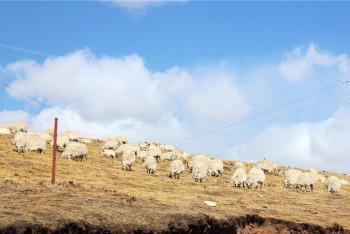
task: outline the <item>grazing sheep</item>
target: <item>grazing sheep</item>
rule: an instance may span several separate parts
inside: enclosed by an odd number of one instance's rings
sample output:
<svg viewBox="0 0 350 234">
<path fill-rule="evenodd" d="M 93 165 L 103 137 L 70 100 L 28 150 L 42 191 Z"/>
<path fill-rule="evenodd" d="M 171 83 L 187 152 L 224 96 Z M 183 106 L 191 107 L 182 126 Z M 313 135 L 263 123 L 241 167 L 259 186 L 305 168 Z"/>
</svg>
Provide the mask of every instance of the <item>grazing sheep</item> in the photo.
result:
<svg viewBox="0 0 350 234">
<path fill-rule="evenodd" d="M 137 158 L 143 159 L 141 160 L 144 161 L 146 157 L 147 158 L 149 156 L 149 152 L 148 151 L 140 150 L 137 155 Z"/>
<path fill-rule="evenodd" d="M 34 152 L 45 153 L 46 147 L 47 142 L 39 135 L 28 135 L 27 133 L 26 139 L 26 143 L 25 150 L 30 152 Z"/>
<path fill-rule="evenodd" d="M 255 167 L 253 167 L 249 172 L 246 179 L 246 183 L 248 188 L 254 187 L 253 188 L 257 189 L 260 184 L 260 190 L 265 182 L 265 175 L 263 170 L 259 168 Z"/>
<path fill-rule="evenodd" d="M 106 140 L 102 147 L 102 150 L 114 150 L 118 149 L 118 148 L 120 145 L 119 141 L 115 139 L 110 139 Z"/>
<path fill-rule="evenodd" d="M 223 174 L 224 170 L 224 165 L 222 160 L 218 159 L 213 159 L 209 161 L 209 165 L 208 174 L 212 176 L 219 176 Z"/>
<path fill-rule="evenodd" d="M 133 163 L 134 163 L 136 159 L 136 155 L 135 151 L 130 149 L 127 149 L 122 152 L 122 169 L 127 170 L 125 171 L 130 171 L 132 170 L 131 167 Z"/>
<path fill-rule="evenodd" d="M 172 161 L 176 159 L 176 155 L 175 152 L 164 152 L 166 153 L 162 153 L 160 156 L 160 160 L 164 161 L 165 160 Z"/>
<path fill-rule="evenodd" d="M 101 153 L 103 156 L 107 156 L 113 158 L 117 157 L 116 156 L 116 151 L 114 150 L 108 149 L 104 149 L 106 150 L 102 150 Z"/>
<path fill-rule="evenodd" d="M 151 148 L 153 149 L 149 149 L 148 154 L 148 156 L 154 157 L 155 158 L 157 162 L 159 162 L 162 154 L 160 149 L 158 148 Z"/>
<path fill-rule="evenodd" d="M 69 142 L 70 141 L 78 142 L 80 138 L 79 134 L 76 133 L 71 131 L 66 131 L 61 134 L 63 136 L 67 136 L 69 138 Z"/>
<path fill-rule="evenodd" d="M 205 177 L 207 176 L 208 168 L 208 163 L 204 161 L 198 161 L 193 165 L 192 172 L 192 176 L 195 180 L 197 182 L 202 182 Z"/>
<path fill-rule="evenodd" d="M 190 173 L 192 172 L 194 165 L 198 162 L 204 162 L 208 164 L 208 168 L 209 168 L 209 164 L 211 160 L 209 157 L 202 155 L 196 155 L 191 158 L 192 159 L 188 162 L 188 166 L 187 164 Z"/>
<path fill-rule="evenodd" d="M 11 132 L 12 133 L 14 134 L 18 132 L 26 132 L 28 131 L 28 127 L 27 123 L 23 122 L 18 122 L 20 123 L 14 123 L 9 125 L 8 128 Z"/>
<path fill-rule="evenodd" d="M 305 189 L 307 192 L 309 187 L 309 191 L 313 191 L 315 183 L 319 180 L 320 180 L 320 175 L 316 173 L 308 172 L 304 172 L 299 175 L 297 183 L 297 187 L 301 189 Z"/>
<path fill-rule="evenodd" d="M 14 136 L 14 137 L 11 141 L 13 148 L 13 150 L 19 153 L 24 152 L 25 152 L 26 148 L 27 138 L 27 134 L 23 132 L 17 132 Z"/>
<path fill-rule="evenodd" d="M 63 152 L 63 151 L 69 142 L 69 138 L 67 136 L 59 135 L 61 136 L 57 136 L 56 149 L 57 151 L 62 152 Z M 52 146 L 53 144 L 53 140 L 51 144 Z"/>
<path fill-rule="evenodd" d="M 338 192 L 340 189 L 342 185 L 342 183 L 339 179 L 338 177 L 334 176 L 330 176 L 326 179 L 325 184 L 326 182 L 326 186 L 328 193 L 333 193 L 331 194 Z"/>
<path fill-rule="evenodd" d="M 8 128 L 4 127 L 0 127 L 0 135 L 7 135 L 11 134 L 11 132 Z"/>
<path fill-rule="evenodd" d="M 180 174 L 185 170 L 184 165 L 182 161 L 178 159 L 175 160 L 170 163 L 169 176 L 169 177 L 173 178 L 178 179 L 180 178 Z"/>
<path fill-rule="evenodd" d="M 157 168 L 157 162 L 155 158 L 151 156 L 149 156 L 145 158 L 143 165 L 146 169 L 148 174 L 154 174 Z"/>
<path fill-rule="evenodd" d="M 234 187 L 240 187 L 242 185 L 243 189 L 245 186 L 245 185 L 247 177 L 245 169 L 241 167 L 238 167 L 234 172 L 231 178 L 231 180 L 233 184 Z"/>
<path fill-rule="evenodd" d="M 299 177 L 302 173 L 302 171 L 295 169 L 290 169 L 282 173 L 284 178 L 283 183 L 284 187 L 287 188 L 291 187 L 292 186 L 296 187 L 297 186 Z"/>
<path fill-rule="evenodd" d="M 114 136 L 112 137 L 108 137 L 106 141 L 114 140 L 119 142 L 120 146 L 122 144 L 127 144 L 128 142 L 128 137 L 126 136 Z"/>
<path fill-rule="evenodd" d="M 160 149 L 163 153 L 168 152 L 173 152 L 175 151 L 175 147 L 171 145 L 165 144 L 161 144 L 159 147 Z"/>
<path fill-rule="evenodd" d="M 146 141 L 143 143 L 139 144 L 140 149 L 144 151 L 148 150 L 150 146 L 150 143 Z"/>
<path fill-rule="evenodd" d="M 122 144 L 117 148 L 116 152 L 116 156 L 120 157 L 121 156 L 122 156 L 124 151 L 133 151 L 135 153 L 136 157 L 137 155 L 140 150 L 138 145 L 134 144 Z"/>
<path fill-rule="evenodd" d="M 263 173 L 270 174 L 277 174 L 278 172 L 278 168 L 279 170 L 278 164 L 272 162 L 267 160 L 263 160 L 259 162 L 256 164 L 256 168 L 257 167 L 263 170 L 265 172 Z"/>
<path fill-rule="evenodd" d="M 81 143 L 75 142 L 69 142 L 64 149 L 64 150 L 62 154 L 62 158 L 70 160 L 78 160 L 83 161 L 84 157 L 87 162 L 87 159 L 88 149 L 86 145 Z"/>
</svg>

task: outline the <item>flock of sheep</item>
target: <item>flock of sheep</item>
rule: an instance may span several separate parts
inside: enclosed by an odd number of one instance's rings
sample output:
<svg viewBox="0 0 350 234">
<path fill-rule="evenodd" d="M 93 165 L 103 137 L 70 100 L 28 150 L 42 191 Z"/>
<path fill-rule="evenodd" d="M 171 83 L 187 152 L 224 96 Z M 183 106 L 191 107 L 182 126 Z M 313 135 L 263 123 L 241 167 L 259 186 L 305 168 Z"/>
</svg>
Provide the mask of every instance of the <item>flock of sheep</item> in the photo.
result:
<svg viewBox="0 0 350 234">
<path fill-rule="evenodd" d="M 186 166 L 196 182 L 202 182 L 204 178 L 211 176 L 221 176 L 224 172 L 224 164 L 222 160 L 213 158 L 203 155 L 191 155 L 170 145 L 156 143 L 146 142 L 139 144 L 129 144 L 127 136 L 111 137 L 104 141 L 101 150 L 101 155 L 113 158 L 121 158 L 122 170 L 131 171 L 133 164 L 139 159 L 142 161 L 147 173 L 152 174 L 156 172 L 159 161 L 169 161 L 169 177 L 179 179 Z M 283 176 L 283 184 L 284 188 L 292 188 L 312 192 L 316 183 L 320 182 L 324 183 L 326 188 L 329 193 L 337 193 L 343 185 L 349 185 L 348 181 L 340 179 L 335 176 L 324 177 L 314 169 L 304 171 L 297 169 L 289 169 L 282 171 L 280 166 L 267 160 L 263 160 L 255 164 L 247 173 L 245 165 L 241 162 L 235 162 L 234 167 L 234 171 L 231 179 L 233 187 L 254 188 L 261 188 L 265 183 L 266 178 L 265 174 L 271 174 Z M 52 145 L 53 139 L 53 130 L 48 130 L 42 133 L 34 133 L 28 132 L 28 126 L 24 123 L 18 123 L 9 125 L 0 125 L 0 135 L 7 134 L 15 134 L 11 142 L 14 150 L 20 153 L 25 152 L 33 152 L 44 153 L 48 144 Z M 87 144 L 93 141 L 86 138 L 82 138 L 76 133 L 67 131 L 60 134 L 57 138 L 57 143 L 56 150 L 62 153 L 62 158 L 70 160 L 87 160 L 88 150 Z"/>
</svg>

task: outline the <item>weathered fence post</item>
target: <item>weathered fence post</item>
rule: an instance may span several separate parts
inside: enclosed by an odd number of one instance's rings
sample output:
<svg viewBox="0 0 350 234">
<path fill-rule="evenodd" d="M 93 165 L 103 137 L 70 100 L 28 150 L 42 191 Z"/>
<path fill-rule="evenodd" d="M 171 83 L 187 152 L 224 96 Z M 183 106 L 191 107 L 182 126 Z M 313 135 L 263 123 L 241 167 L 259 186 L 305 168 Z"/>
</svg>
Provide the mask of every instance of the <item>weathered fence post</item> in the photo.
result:
<svg viewBox="0 0 350 234">
<path fill-rule="evenodd" d="M 58 119 L 57 116 L 54 120 L 54 134 L 53 145 L 52 152 L 53 150 L 52 167 L 51 184 L 53 185 L 55 184 L 56 170 L 56 156 L 57 140 L 57 131 Z"/>
</svg>

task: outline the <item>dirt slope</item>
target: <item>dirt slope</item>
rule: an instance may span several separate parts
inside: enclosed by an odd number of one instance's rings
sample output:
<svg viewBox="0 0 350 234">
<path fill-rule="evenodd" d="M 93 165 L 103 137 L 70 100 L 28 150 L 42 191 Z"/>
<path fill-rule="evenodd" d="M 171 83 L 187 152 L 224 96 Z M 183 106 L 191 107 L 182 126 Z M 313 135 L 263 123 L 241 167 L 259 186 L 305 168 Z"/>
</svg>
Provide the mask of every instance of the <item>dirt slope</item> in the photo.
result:
<svg viewBox="0 0 350 234">
<path fill-rule="evenodd" d="M 139 231 L 168 231 L 185 232 L 191 230 L 195 232 L 226 232 L 259 233 L 303 232 L 318 233 L 350 230 L 350 186 L 343 187 L 342 191 L 335 195 L 327 195 L 322 184 L 316 184 L 316 190 L 312 193 L 282 189 L 282 177 L 267 175 L 267 185 L 261 190 L 236 189 L 230 185 L 229 178 L 232 174 L 232 162 L 226 160 L 224 176 L 219 178 L 208 178 L 202 183 L 196 183 L 186 171 L 179 180 L 167 178 L 168 162 L 160 162 L 160 168 L 155 175 L 147 175 L 139 160 L 131 172 L 121 171 L 120 161 L 102 157 L 99 153 L 101 142 L 95 142 L 89 145 L 89 158 L 87 162 L 75 162 L 63 160 L 59 157 L 57 163 L 57 186 L 50 186 L 51 160 L 51 148 L 43 155 L 33 153 L 17 154 L 11 150 L 10 136 L 0 136 L 0 232 L 25 231 L 35 232 L 40 231 L 87 231 L 91 232 L 112 231 L 116 232 Z M 207 207 L 204 203 L 205 199 L 217 202 L 217 207 Z M 348 176 L 336 175 L 349 180 Z"/>
</svg>

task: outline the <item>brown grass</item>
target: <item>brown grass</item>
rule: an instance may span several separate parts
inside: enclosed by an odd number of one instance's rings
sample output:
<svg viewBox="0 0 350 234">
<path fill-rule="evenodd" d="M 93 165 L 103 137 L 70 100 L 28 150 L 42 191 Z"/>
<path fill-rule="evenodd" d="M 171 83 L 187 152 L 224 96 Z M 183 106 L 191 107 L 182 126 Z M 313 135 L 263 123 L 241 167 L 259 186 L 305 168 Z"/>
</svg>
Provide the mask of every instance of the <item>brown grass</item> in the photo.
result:
<svg viewBox="0 0 350 234">
<path fill-rule="evenodd" d="M 56 227 L 65 220 L 73 222 L 83 221 L 91 224 L 122 229 L 144 229 L 163 230 L 169 223 L 173 223 L 176 216 L 180 214 L 182 218 L 175 221 L 184 223 L 187 217 L 197 217 L 205 215 L 218 219 L 254 214 L 265 217 L 319 225 L 325 227 L 337 223 L 350 231 L 350 186 L 344 186 L 339 194 L 328 196 L 322 184 L 317 184 L 314 193 L 302 192 L 282 188 L 282 178 L 274 175 L 267 175 L 267 183 L 262 190 L 250 190 L 233 188 L 230 183 L 233 162 L 225 161 L 225 174 L 218 178 L 206 178 L 203 183 L 195 183 L 187 171 L 177 181 L 167 177 L 169 162 L 160 162 L 160 168 L 155 175 L 148 175 L 139 160 L 133 167 L 133 172 L 122 171 L 120 161 L 103 157 L 99 154 L 101 142 L 94 142 L 89 145 L 89 154 L 87 162 L 79 162 L 63 160 L 58 153 L 57 168 L 57 186 L 50 186 L 52 152 L 50 147 L 44 155 L 33 153 L 18 154 L 12 151 L 10 143 L 10 136 L 0 136 L 0 224 L 4 227 L 20 221 L 43 225 L 49 227 Z M 208 207 L 204 204 L 203 200 L 211 200 L 217 202 L 217 207 Z M 343 175 L 336 175 L 349 180 L 350 178 Z"/>
</svg>

